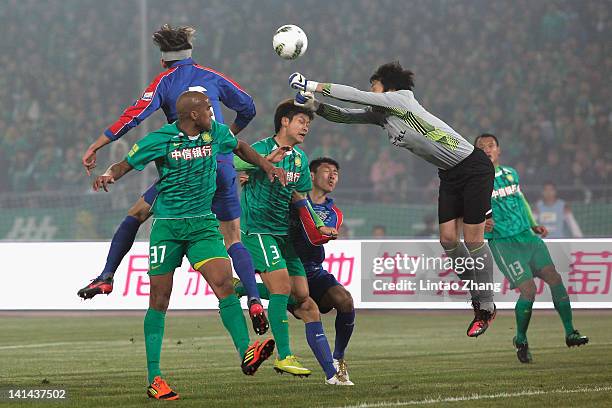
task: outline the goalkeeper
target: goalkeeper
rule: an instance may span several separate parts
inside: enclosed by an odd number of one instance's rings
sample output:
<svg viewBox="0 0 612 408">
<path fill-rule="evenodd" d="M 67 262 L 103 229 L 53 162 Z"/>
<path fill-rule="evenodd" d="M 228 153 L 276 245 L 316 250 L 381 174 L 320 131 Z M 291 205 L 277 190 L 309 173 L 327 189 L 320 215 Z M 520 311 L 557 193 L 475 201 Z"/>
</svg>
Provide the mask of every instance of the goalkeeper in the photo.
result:
<svg viewBox="0 0 612 408">
<path fill-rule="evenodd" d="M 565 331 L 565 339 L 567 347 L 578 346 L 588 343 L 588 337 L 582 336 L 574 327 L 572 321 L 572 310 L 569 297 L 560 275 L 556 270 L 546 245 L 538 235 L 547 236 L 547 228 L 536 224 L 529 205 L 520 189 L 518 173 L 513 168 L 499 165 L 500 146 L 497 137 L 492 134 L 482 134 L 476 138 L 475 145 L 483 150 L 495 166 L 494 188 L 491 199 L 494 217 L 487 221 L 486 233 L 495 261 L 513 288 L 519 288 L 520 296 L 515 306 L 516 328 L 516 335 L 513 340 L 519 362 L 530 363 L 532 358 L 529 348 L 526 334 L 529 324 L 536 292 L 534 276 L 543 280 L 549 285 L 555 307 L 562 321 Z"/>
<path fill-rule="evenodd" d="M 296 96 L 296 101 L 316 111 L 318 115 L 330 121 L 341 123 L 374 124 L 384 128 L 392 145 L 406 149 L 439 168 L 440 181 L 438 210 L 440 241 L 447 255 L 453 259 L 472 258 L 473 264 L 482 266 L 461 274 L 462 280 L 473 280 L 478 288 L 470 291 L 475 316 L 468 326 L 467 333 L 468 337 L 477 337 L 485 332 L 494 318 L 496 310 L 493 300 L 493 291 L 481 288 L 490 288 L 493 277 L 493 259 L 484 238 L 485 219 L 491 216 L 491 203 L 490 198 L 493 186 L 494 170 L 486 155 L 467 141 L 447 124 L 424 109 L 415 98 L 412 90 L 414 86 L 414 75 L 411 71 L 403 69 L 398 61 L 379 66 L 370 79 L 371 92 L 362 91 L 348 86 L 329 83 L 319 83 L 308 80 L 301 74 L 295 73 L 289 77 L 289 86 L 302 92 Z M 333 98 L 367 106 L 360 109 L 347 109 L 316 101 L 310 92 L 318 92 Z M 465 245 L 459 240 L 462 229 Z"/>
</svg>

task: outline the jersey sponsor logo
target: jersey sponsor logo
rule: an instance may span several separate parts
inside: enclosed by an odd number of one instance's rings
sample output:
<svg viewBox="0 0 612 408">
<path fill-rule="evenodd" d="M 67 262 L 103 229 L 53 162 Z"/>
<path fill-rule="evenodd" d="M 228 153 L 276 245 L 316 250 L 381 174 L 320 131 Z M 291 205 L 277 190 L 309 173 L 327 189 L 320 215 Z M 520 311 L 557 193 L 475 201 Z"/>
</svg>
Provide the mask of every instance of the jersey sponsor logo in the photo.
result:
<svg viewBox="0 0 612 408">
<path fill-rule="evenodd" d="M 287 182 L 296 182 L 299 180 L 301 172 L 287 172 Z"/>
<path fill-rule="evenodd" d="M 138 153 L 139 148 L 140 147 L 136 144 L 135 143 L 128 153 L 128 157 L 132 157 L 137 151 Z"/>
<path fill-rule="evenodd" d="M 202 134 L 202 140 L 207 143 L 210 143 L 212 140 L 213 139 L 209 132 L 204 132 L 206 133 Z"/>
<path fill-rule="evenodd" d="M 153 97 L 154 92 L 146 92 L 142 95 L 141 99 L 144 101 L 151 101 Z"/>
<path fill-rule="evenodd" d="M 492 197 L 493 199 L 497 198 L 501 198 L 512 195 L 516 194 L 521 191 L 520 190 L 519 186 L 516 184 L 514 184 L 510 186 L 506 186 L 498 189 L 494 189 L 492 193 Z"/>
<path fill-rule="evenodd" d="M 171 158 L 178 160 L 189 160 L 207 157 L 212 155 L 212 146 L 197 146 L 199 147 L 192 148 L 178 149 L 171 152 Z"/>
</svg>

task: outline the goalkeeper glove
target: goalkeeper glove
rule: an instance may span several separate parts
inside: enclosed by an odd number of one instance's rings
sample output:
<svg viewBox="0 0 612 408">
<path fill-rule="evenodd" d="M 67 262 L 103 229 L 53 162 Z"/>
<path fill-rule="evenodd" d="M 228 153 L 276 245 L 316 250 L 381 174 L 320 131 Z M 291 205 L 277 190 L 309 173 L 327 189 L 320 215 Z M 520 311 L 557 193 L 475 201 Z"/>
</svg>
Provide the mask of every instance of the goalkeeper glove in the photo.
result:
<svg viewBox="0 0 612 408">
<path fill-rule="evenodd" d="M 289 78 L 289 85 L 290 87 L 299 91 L 311 92 L 315 92 L 319 82 L 312 81 L 308 81 L 301 73 L 296 72 L 291 74 Z"/>
<path fill-rule="evenodd" d="M 319 103 L 315 98 L 313 92 L 305 92 L 301 91 L 296 94 L 294 101 L 294 105 L 302 107 L 311 111 L 317 111 Z"/>
</svg>

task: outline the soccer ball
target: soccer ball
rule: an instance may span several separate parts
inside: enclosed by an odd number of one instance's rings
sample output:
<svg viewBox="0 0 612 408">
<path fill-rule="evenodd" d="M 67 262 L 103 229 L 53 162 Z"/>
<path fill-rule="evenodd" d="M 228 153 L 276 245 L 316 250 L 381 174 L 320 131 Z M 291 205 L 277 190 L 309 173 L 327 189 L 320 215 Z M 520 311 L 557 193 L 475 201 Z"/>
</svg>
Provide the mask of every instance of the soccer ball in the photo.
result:
<svg viewBox="0 0 612 408">
<path fill-rule="evenodd" d="M 296 25 L 284 25 L 278 28 L 273 38 L 273 46 L 275 51 L 281 58 L 293 60 L 304 54 L 308 45 L 308 40 L 304 31 Z"/>
</svg>

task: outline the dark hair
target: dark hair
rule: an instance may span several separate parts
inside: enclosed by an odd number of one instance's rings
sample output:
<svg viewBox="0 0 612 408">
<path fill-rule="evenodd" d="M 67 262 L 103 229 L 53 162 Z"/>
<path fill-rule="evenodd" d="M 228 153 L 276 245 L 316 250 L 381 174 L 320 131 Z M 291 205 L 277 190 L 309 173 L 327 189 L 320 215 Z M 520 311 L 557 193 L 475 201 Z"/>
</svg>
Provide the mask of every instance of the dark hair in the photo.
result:
<svg viewBox="0 0 612 408">
<path fill-rule="evenodd" d="M 335 166 L 339 172 L 340 168 L 339 163 L 335 160 L 331 158 L 327 157 L 320 157 L 310 162 L 309 166 L 310 172 L 316 173 L 319 167 L 323 164 L 329 164 Z"/>
<path fill-rule="evenodd" d="M 193 48 L 192 41 L 196 31 L 193 27 L 187 26 L 182 26 L 174 28 L 168 24 L 163 24 L 160 29 L 153 34 L 153 42 L 159 47 L 161 52 L 180 51 Z"/>
<path fill-rule="evenodd" d="M 498 138 L 494 135 L 489 133 L 483 133 L 475 138 L 474 143 L 474 145 L 477 145 L 479 140 L 482 138 L 490 138 L 494 139 L 496 146 L 500 147 L 499 146 L 499 142 Z"/>
<path fill-rule="evenodd" d="M 556 189 L 556 185 L 553 181 L 549 180 L 548 180 L 543 183 L 543 186 L 545 186 L 549 185 Z"/>
<path fill-rule="evenodd" d="M 372 231 L 378 229 L 380 229 L 384 231 L 385 233 L 386 231 L 386 227 L 383 225 L 377 224 L 372 227 Z"/>
<path fill-rule="evenodd" d="M 387 63 L 379 66 L 370 78 L 370 83 L 376 80 L 381 82 L 385 91 L 390 89 L 399 90 L 412 90 L 414 87 L 414 73 L 408 70 L 403 69 L 398 60 L 393 62 Z"/>
<path fill-rule="evenodd" d="M 294 99 L 286 99 L 279 104 L 275 110 L 274 119 L 275 133 L 278 133 L 281 127 L 281 118 L 286 117 L 291 121 L 295 115 L 302 113 L 308 116 L 311 121 L 314 119 L 314 113 L 310 110 L 300 106 L 296 106 L 294 103 Z"/>
</svg>

